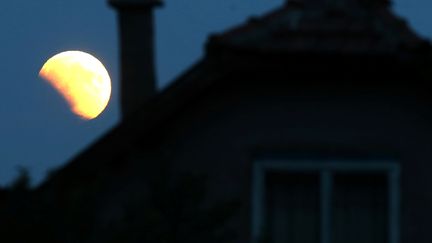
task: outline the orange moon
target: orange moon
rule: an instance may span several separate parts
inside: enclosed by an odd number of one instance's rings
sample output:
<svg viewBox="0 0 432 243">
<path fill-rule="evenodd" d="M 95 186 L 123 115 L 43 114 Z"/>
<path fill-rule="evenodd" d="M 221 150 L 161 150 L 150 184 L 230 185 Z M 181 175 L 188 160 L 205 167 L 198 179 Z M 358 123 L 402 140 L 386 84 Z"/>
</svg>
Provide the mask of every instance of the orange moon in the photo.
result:
<svg viewBox="0 0 432 243">
<path fill-rule="evenodd" d="M 96 118 L 106 107 L 109 101 L 111 94 L 111 79 L 105 67 L 98 59 L 87 53 L 80 51 L 64 51 L 48 59 L 39 72 L 39 76 L 47 81 L 57 91 L 61 94 L 68 104 L 72 112 L 83 119 L 88 120 Z"/>
</svg>

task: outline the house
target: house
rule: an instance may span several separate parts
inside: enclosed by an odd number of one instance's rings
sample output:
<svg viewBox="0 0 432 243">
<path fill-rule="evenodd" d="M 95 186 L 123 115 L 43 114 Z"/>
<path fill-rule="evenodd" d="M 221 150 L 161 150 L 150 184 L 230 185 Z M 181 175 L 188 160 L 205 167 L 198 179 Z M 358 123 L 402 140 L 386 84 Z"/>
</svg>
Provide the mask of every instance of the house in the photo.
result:
<svg viewBox="0 0 432 243">
<path fill-rule="evenodd" d="M 160 242 L 202 242 L 201 230 L 223 243 L 219 230 L 207 230 L 225 211 L 211 210 L 214 204 L 234 202 L 238 205 L 232 216 L 221 228 L 233 232 L 236 242 L 300 242 L 304 243 L 431 242 L 429 221 L 432 216 L 431 169 L 430 139 L 432 135 L 431 88 L 432 49 L 429 42 L 416 35 L 402 19 L 394 15 L 389 0 L 291 0 L 272 12 L 209 38 L 205 57 L 161 92 L 156 92 L 152 47 L 152 9 L 162 2 L 154 0 L 112 0 L 111 4 L 119 11 L 122 78 L 122 123 L 56 173 L 45 183 L 31 194 L 31 201 L 35 206 L 28 210 L 35 228 L 47 214 L 56 226 L 41 226 L 40 231 L 48 230 L 52 241 L 75 242 L 145 242 L 163 238 Z M 160 207 L 164 208 L 156 214 L 154 209 Z"/>
</svg>

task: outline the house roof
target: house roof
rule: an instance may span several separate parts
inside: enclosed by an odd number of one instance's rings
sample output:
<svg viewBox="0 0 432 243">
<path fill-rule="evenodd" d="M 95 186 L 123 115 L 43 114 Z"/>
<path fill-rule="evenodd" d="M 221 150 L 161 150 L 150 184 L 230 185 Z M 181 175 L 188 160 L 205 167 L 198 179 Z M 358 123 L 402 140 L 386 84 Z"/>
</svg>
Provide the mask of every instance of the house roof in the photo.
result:
<svg viewBox="0 0 432 243">
<path fill-rule="evenodd" d="M 268 53 L 307 52 L 360 53 L 382 54 L 414 49 L 424 44 L 424 40 L 418 37 L 408 26 L 406 22 L 392 13 L 387 0 L 378 1 L 358 0 L 332 1 L 312 0 L 290 0 L 282 7 L 261 17 L 252 17 L 247 24 L 243 24 L 228 31 L 214 36 L 209 43 L 209 48 L 226 48 Z"/>
<path fill-rule="evenodd" d="M 76 183 L 85 184 L 85 180 L 91 180 L 93 174 L 105 167 L 118 166 L 111 164 L 117 162 L 115 158 L 121 157 L 135 142 L 150 148 L 159 135 L 161 126 L 183 111 L 185 106 L 197 99 L 198 96 L 237 69 L 243 65 L 232 60 L 228 63 L 217 59 L 214 55 L 221 51 L 225 53 L 238 52 L 252 54 L 260 53 L 281 55 L 285 58 L 293 53 L 319 53 L 328 54 L 341 53 L 345 55 L 357 54 L 375 54 L 379 56 L 413 50 L 418 53 L 417 49 L 424 47 L 427 42 L 415 35 L 403 21 L 393 15 L 389 9 L 383 8 L 350 12 L 346 9 L 329 7 L 322 10 L 311 5 L 304 1 L 290 3 L 262 17 L 253 19 L 247 23 L 220 34 L 210 39 L 207 46 L 208 53 L 204 59 L 200 61 L 177 79 L 166 89 L 149 100 L 136 113 L 131 115 L 84 152 L 80 154 L 63 168 L 55 172 L 50 179 L 39 188 L 41 190 L 54 184 L 58 187 Z M 81 177 L 78 183 L 75 177 L 78 173 Z M 122 161 L 122 166 L 127 166 L 128 161 Z M 260 60 L 258 65 L 262 65 L 265 61 Z M 248 66 L 250 60 L 246 60 Z"/>
</svg>

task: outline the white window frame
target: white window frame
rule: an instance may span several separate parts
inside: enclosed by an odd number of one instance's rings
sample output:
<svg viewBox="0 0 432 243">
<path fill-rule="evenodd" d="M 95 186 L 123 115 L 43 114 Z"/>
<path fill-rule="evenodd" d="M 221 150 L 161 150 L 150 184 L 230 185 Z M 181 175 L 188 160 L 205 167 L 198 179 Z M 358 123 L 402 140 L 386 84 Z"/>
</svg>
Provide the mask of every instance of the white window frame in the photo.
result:
<svg viewBox="0 0 432 243">
<path fill-rule="evenodd" d="M 388 243 L 399 243 L 400 207 L 400 184 L 399 180 L 400 174 L 400 169 L 399 164 L 394 161 L 373 161 L 369 160 L 359 161 L 338 160 L 334 161 L 306 160 L 258 160 L 253 163 L 252 170 L 251 212 L 251 235 L 253 243 L 258 243 L 260 236 L 262 236 L 264 228 L 263 224 L 266 220 L 265 204 L 266 174 L 269 172 L 305 172 L 312 171 L 317 172 L 320 177 L 320 207 L 321 219 L 320 226 L 321 228 L 320 243 L 330 243 L 331 239 L 331 209 L 331 200 L 333 173 L 342 172 L 359 172 L 363 173 L 374 172 L 381 172 L 387 174 L 388 182 Z"/>
</svg>

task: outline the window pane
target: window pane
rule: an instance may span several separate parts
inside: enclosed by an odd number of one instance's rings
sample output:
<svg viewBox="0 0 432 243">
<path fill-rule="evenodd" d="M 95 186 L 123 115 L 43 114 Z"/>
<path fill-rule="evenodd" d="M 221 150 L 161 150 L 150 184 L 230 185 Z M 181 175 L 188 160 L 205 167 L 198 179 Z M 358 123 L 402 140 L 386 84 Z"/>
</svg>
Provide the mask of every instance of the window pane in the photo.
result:
<svg viewBox="0 0 432 243">
<path fill-rule="evenodd" d="M 333 201 L 333 215 L 332 231 L 333 243 L 383 243 L 387 242 L 387 223 L 388 213 L 387 208 L 388 203 L 387 200 L 388 196 L 387 187 L 387 177 L 383 174 L 336 174 L 334 178 Z"/>
<path fill-rule="evenodd" d="M 319 243 L 319 178 L 318 174 L 293 174 L 280 172 L 280 173 L 267 173 L 266 191 L 267 215 L 267 238 L 273 243 Z"/>
</svg>

